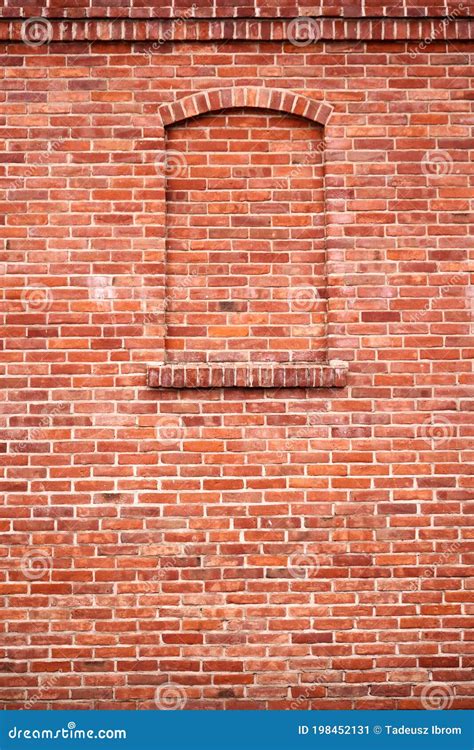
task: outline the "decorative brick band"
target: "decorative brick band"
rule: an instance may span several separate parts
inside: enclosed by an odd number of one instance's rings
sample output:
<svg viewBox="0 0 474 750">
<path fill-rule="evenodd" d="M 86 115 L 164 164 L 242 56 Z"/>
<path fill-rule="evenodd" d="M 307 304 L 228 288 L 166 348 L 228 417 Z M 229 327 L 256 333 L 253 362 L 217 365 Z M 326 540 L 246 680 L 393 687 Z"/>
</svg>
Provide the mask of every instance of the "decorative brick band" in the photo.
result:
<svg viewBox="0 0 474 750">
<path fill-rule="evenodd" d="M 441 17 L 447 15 L 461 4 L 455 0 L 428 0 L 424 3 L 416 0 L 397 3 L 372 0 L 363 3 L 347 2 L 347 0 L 318 0 L 318 4 L 313 4 L 282 0 L 271 1 L 245 0 L 232 3 L 216 2 L 209 0 L 181 0 L 159 3 L 147 3 L 143 0 L 115 0 L 111 3 L 95 0 L 73 0 L 69 3 L 62 0 L 14 0 L 4 0 L 0 15 L 4 17 L 30 17 L 34 15 L 74 18 L 124 17 L 145 18 L 179 18 L 186 14 L 196 17 L 215 18 L 234 17 L 259 18 L 266 17 L 295 18 L 299 16 L 326 16 L 352 18 L 408 18 Z M 462 16 L 472 15 L 470 6 L 466 1 L 461 7 Z"/>
<path fill-rule="evenodd" d="M 166 364 L 153 366 L 148 369 L 148 386 L 155 388 L 171 388 L 175 389 L 225 387 L 252 388 L 291 388 L 295 387 L 312 388 L 343 388 L 347 383 L 347 362 L 334 361 L 327 364 L 285 365 L 225 364 Z"/>
<path fill-rule="evenodd" d="M 159 113 L 165 126 L 208 112 L 223 109 L 248 107 L 277 110 L 302 117 L 324 125 L 332 111 L 332 106 L 324 102 L 318 102 L 293 92 L 282 89 L 263 87 L 231 87 L 208 90 L 196 93 L 180 99 L 174 103 L 162 105 L 159 109 Z"/>
<path fill-rule="evenodd" d="M 73 43 L 103 41 L 124 41 L 147 42 L 151 45 L 147 53 L 151 54 L 166 41 L 255 41 L 277 41 L 289 43 L 294 33 L 291 21 L 276 18 L 203 20 L 190 18 L 173 20 L 159 19 L 153 20 L 123 17 L 119 12 L 109 18 L 85 20 L 81 19 L 74 20 L 72 11 L 69 18 L 57 19 L 49 8 L 47 13 L 30 12 L 25 15 L 25 19 L 46 15 L 54 16 L 46 22 L 50 25 L 47 31 L 50 42 L 69 42 Z M 316 18 L 318 40 L 305 47 L 306 52 L 314 49 L 324 41 L 415 41 L 429 39 L 442 40 L 474 40 L 474 21 L 460 16 L 448 22 L 439 18 L 402 19 L 382 18 L 377 19 L 363 18 Z M 19 20 L 12 21 L 4 17 L 0 22 L 0 40 L 22 41 L 23 21 Z M 46 44 L 41 49 L 48 49 Z"/>
</svg>

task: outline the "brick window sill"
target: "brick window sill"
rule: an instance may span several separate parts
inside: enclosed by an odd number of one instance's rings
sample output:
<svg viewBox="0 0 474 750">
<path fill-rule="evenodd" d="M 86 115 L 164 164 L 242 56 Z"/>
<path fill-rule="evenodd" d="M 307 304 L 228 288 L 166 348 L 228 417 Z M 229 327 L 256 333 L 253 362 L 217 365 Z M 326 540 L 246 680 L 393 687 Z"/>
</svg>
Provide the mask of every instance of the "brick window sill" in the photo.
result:
<svg viewBox="0 0 474 750">
<path fill-rule="evenodd" d="M 343 388 L 347 383 L 347 363 L 337 360 L 326 363 L 272 364 L 233 364 L 201 363 L 171 364 L 167 363 L 150 366 L 147 373 L 148 385 L 153 388 L 167 388 L 178 389 L 224 387 L 251 388 Z"/>
</svg>

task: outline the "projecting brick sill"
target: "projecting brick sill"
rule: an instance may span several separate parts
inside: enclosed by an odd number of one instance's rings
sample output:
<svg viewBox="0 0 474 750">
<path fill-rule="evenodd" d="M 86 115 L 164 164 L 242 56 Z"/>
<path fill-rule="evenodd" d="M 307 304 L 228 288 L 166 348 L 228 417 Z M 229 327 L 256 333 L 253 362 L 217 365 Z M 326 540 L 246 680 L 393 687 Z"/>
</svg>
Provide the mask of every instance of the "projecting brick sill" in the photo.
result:
<svg viewBox="0 0 474 750">
<path fill-rule="evenodd" d="M 251 388 L 296 388 L 343 388 L 347 382 L 347 363 L 337 360 L 326 363 L 272 364 L 233 364 L 200 364 L 196 363 L 155 365 L 148 368 L 148 385 L 153 388 L 171 388 L 178 389 L 224 387 Z"/>
</svg>

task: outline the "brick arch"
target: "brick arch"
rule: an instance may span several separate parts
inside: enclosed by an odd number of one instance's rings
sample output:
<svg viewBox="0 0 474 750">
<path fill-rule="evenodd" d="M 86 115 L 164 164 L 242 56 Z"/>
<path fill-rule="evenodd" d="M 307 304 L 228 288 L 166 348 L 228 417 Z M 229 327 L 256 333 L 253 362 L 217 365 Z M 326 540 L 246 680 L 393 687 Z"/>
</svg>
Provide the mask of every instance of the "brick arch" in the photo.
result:
<svg viewBox="0 0 474 750">
<path fill-rule="evenodd" d="M 222 109 L 247 107 L 269 109 L 303 117 L 321 125 L 325 125 L 332 111 L 332 106 L 325 102 L 320 102 L 288 90 L 264 87 L 246 87 L 212 89 L 185 96 L 174 103 L 164 104 L 158 110 L 164 126 L 209 112 Z"/>
</svg>

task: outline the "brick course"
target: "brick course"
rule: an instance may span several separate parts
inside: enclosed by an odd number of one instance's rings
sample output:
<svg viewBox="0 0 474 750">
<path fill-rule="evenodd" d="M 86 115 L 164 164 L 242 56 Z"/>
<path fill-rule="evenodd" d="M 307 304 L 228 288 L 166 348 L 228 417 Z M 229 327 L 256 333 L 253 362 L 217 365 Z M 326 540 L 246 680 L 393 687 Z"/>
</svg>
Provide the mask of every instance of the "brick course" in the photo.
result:
<svg viewBox="0 0 474 750">
<path fill-rule="evenodd" d="M 171 37 L 157 43 L 158 22 L 127 18 L 115 26 L 87 3 L 70 11 L 76 23 L 51 22 L 53 41 L 36 46 L 22 42 L 22 13 L 13 2 L 3 9 L 0 186 L 2 206 L 2 417 L 1 489 L 3 650 L 0 704 L 5 708 L 159 708 L 167 694 L 185 708 L 427 708 L 437 700 L 456 709 L 472 707 L 470 513 L 472 509 L 473 201 L 472 20 L 464 16 L 439 27 L 440 5 L 407 7 L 404 20 L 376 19 L 325 5 L 315 41 L 284 37 L 294 16 L 312 14 L 302 7 L 262 12 L 265 21 L 218 21 L 201 8 L 198 21 L 170 22 Z M 270 323 L 264 339 L 286 340 L 284 361 L 271 388 L 239 360 L 239 386 L 195 380 L 194 356 L 184 357 L 172 388 L 173 365 L 160 369 L 171 337 L 185 347 L 189 335 L 166 334 L 173 316 L 184 315 L 191 277 L 205 290 L 214 248 L 179 268 L 175 217 L 203 218 L 208 242 L 219 221 L 239 213 L 211 212 L 227 184 L 193 186 L 193 168 L 219 164 L 218 154 L 244 154 L 248 183 L 228 188 L 255 192 L 237 200 L 252 218 L 270 204 L 270 228 L 280 225 L 295 242 L 282 275 L 285 290 L 303 251 L 321 255 L 309 279 L 305 269 L 293 275 L 321 293 L 302 326 L 324 323 L 324 338 L 301 334 L 315 353 L 314 382 L 284 381 L 299 343 L 277 329 L 297 325 L 288 306 Z M 216 331 L 225 349 L 246 345 L 240 310 L 219 311 L 236 329 Z M 291 183 L 303 178 L 288 144 L 323 143 L 320 162 L 303 163 L 305 187 Z M 256 193 L 268 189 L 248 168 L 277 169 L 279 152 L 284 170 L 269 200 Z M 270 247 L 246 259 L 245 279 L 284 250 L 271 238 Z M 291 229 L 293 216 L 311 217 L 310 243 L 300 251 Z M 243 240 L 269 242 L 246 225 Z M 173 169 L 169 148 L 186 155 Z M 203 310 L 195 311 L 197 327 L 209 325 Z M 231 8 L 218 3 L 217 17 L 231 16 Z M 144 6 L 135 9 L 143 20 L 153 14 Z M 26 18 L 42 11 L 28 5 Z M 310 200 L 294 191 L 311 190 Z"/>
</svg>

